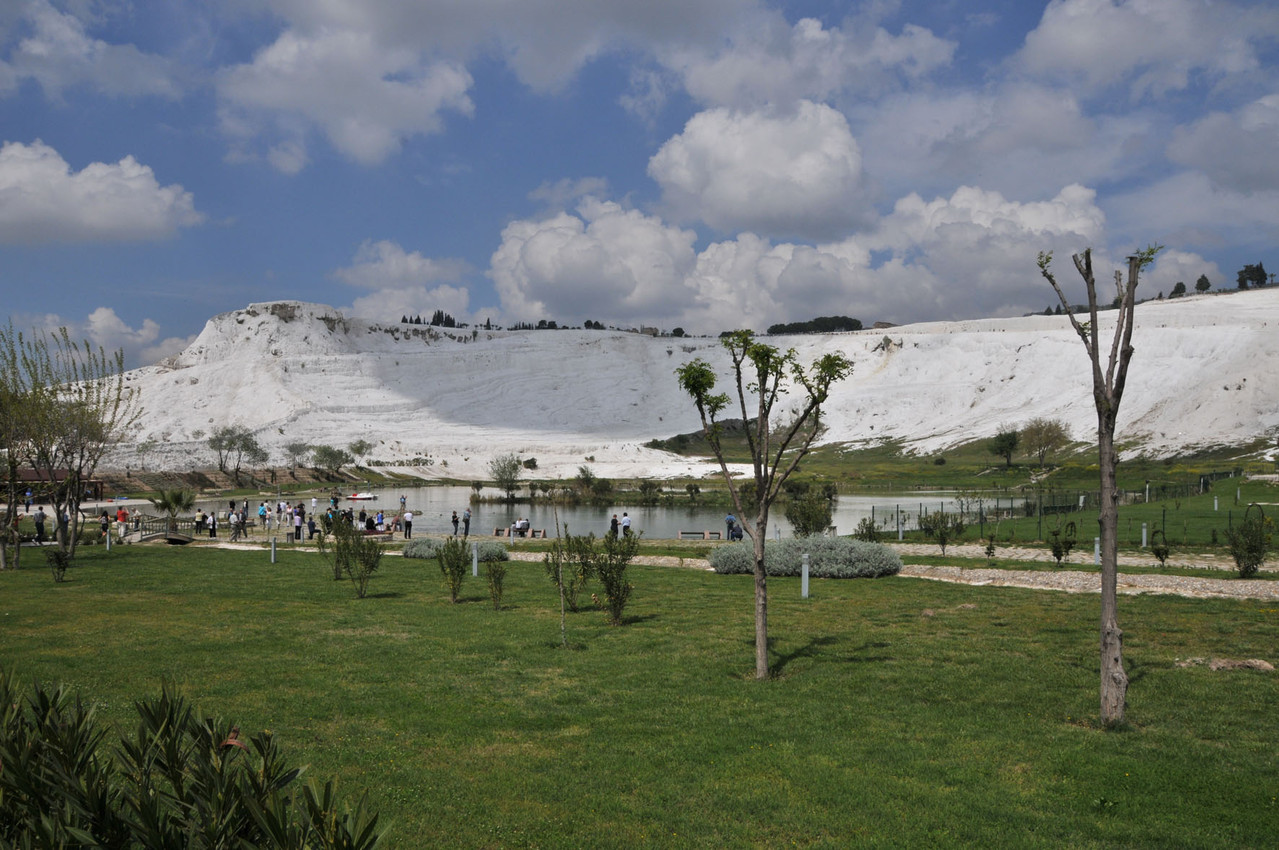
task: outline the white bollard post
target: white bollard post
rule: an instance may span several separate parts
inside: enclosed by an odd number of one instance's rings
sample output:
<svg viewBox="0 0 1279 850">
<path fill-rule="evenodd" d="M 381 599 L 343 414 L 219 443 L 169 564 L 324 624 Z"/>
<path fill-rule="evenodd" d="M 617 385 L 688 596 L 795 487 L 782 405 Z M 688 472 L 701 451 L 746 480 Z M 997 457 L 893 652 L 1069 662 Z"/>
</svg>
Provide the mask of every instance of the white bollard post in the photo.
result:
<svg viewBox="0 0 1279 850">
<path fill-rule="evenodd" d="M 1142 537 L 1141 548 L 1147 548 L 1147 523 L 1143 522 L 1142 525 Z"/>
<path fill-rule="evenodd" d="M 277 537 L 272 536 L 270 550 L 270 563 L 275 565 L 277 558 L 276 551 Z"/>
<path fill-rule="evenodd" d="M 106 536 L 106 548 L 107 552 L 110 552 L 112 543 L 112 534 L 110 528 L 108 528 L 108 532 Z"/>
<path fill-rule="evenodd" d="M 473 567 L 472 572 L 474 578 L 478 576 L 478 542 L 472 542 L 472 549 Z"/>
<path fill-rule="evenodd" d="M 806 552 L 802 557 L 802 571 L 801 596 L 805 599 L 809 597 L 809 556 Z"/>
<path fill-rule="evenodd" d="M 1094 537 L 1094 561 L 1096 565 L 1100 565 L 1100 537 Z"/>
<path fill-rule="evenodd" d="M 1219 510 L 1218 505 L 1218 497 L 1214 495 L 1214 512 L 1218 511 Z"/>
</svg>

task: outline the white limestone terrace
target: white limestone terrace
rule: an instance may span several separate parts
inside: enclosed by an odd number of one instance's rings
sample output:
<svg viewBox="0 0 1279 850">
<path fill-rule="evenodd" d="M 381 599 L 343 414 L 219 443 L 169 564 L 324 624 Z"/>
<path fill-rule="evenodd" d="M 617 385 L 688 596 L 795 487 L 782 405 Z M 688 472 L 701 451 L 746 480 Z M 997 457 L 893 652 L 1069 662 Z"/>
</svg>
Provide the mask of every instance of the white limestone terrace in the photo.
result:
<svg viewBox="0 0 1279 850">
<path fill-rule="evenodd" d="M 643 443 L 699 428 L 693 403 L 679 389 L 674 371 L 695 356 L 710 360 L 726 374 L 727 361 L 714 338 L 655 338 L 635 333 L 585 330 L 493 331 L 375 323 L 343 316 L 328 306 L 288 301 L 263 303 L 214 317 L 185 352 L 126 375 L 144 409 L 137 431 L 108 461 L 113 468 L 139 464 L 137 445 L 147 444 L 147 468 L 186 469 L 214 464 L 205 440 L 216 426 L 248 427 L 281 466 L 286 442 L 343 446 L 362 438 L 376 445 L 369 458 L 391 462 L 430 457 L 431 463 L 411 467 L 419 476 L 486 479 L 489 460 L 504 451 L 538 459 L 537 477 L 571 478 L 584 463 L 602 476 L 663 478 L 712 473 L 713 466 L 642 447 Z M 852 377 L 836 386 L 825 412 L 823 443 L 857 445 L 901 439 L 911 451 L 928 454 L 1042 417 L 1064 420 L 1076 440 L 1092 440 L 1096 426 L 1089 365 L 1082 344 L 1062 315 L 908 325 L 885 330 L 768 338 L 776 345 L 795 348 L 805 363 L 836 349 L 856 363 Z M 1279 429 L 1279 288 L 1139 304 L 1133 341 L 1135 350 L 1117 435 L 1126 452 L 1165 456 L 1198 447 L 1245 444 Z M 1102 313 L 1104 340 L 1114 313 Z"/>
</svg>

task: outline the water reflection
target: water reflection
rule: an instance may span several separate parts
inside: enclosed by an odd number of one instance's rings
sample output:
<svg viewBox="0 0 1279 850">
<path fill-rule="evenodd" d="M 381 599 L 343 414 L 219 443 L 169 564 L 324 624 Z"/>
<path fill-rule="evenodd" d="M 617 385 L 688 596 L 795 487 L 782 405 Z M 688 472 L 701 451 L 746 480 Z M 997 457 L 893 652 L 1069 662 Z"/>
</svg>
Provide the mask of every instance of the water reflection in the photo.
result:
<svg viewBox="0 0 1279 850">
<path fill-rule="evenodd" d="M 470 503 L 472 489 L 460 486 L 433 486 L 399 490 L 392 488 L 360 488 L 377 497 L 376 501 L 341 501 L 341 507 L 363 507 L 371 513 L 382 510 L 390 517 L 398 512 L 402 495 L 413 512 L 415 533 L 452 533 L 451 514 L 469 508 L 472 512 L 472 536 L 492 536 L 496 528 L 506 529 L 518 519 L 528 518 L 533 529 L 544 529 L 554 537 L 556 520 L 574 534 L 607 533 L 611 516 L 626 513 L 632 518 L 632 527 L 649 539 L 677 538 L 679 531 L 725 531 L 725 508 L 700 506 L 644 506 L 623 499 L 608 505 L 552 505 L 544 501 L 515 503 L 495 502 Z M 863 518 L 873 516 L 877 524 L 894 534 L 899 517 L 903 528 L 912 529 L 920 512 L 955 511 L 958 505 L 945 493 L 914 493 L 905 494 L 839 495 L 832 520 L 839 534 L 851 534 Z M 770 514 L 769 536 L 791 536 L 792 530 L 779 503 Z M 200 501 L 199 508 L 226 510 L 228 500 Z M 262 498 L 249 499 L 250 513 L 255 515 Z M 327 496 L 314 494 L 319 509 L 327 507 Z M 1007 511 L 1013 503 L 1005 496 L 1000 509 Z M 301 498 L 310 511 L 312 493 Z M 484 496 L 500 495 L 497 491 L 485 489 Z"/>
</svg>

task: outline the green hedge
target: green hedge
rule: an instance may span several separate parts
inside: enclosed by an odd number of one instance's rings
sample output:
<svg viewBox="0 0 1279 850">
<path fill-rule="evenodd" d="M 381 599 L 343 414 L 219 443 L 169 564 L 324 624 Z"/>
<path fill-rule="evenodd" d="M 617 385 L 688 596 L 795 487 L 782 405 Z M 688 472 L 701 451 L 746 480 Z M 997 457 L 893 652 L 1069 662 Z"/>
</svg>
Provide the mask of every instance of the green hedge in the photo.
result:
<svg viewBox="0 0 1279 850">
<path fill-rule="evenodd" d="M 802 569 L 802 555 L 809 554 L 809 575 L 815 578 L 870 578 L 896 574 L 902 569 L 902 562 L 895 551 L 883 545 L 847 538 L 811 537 L 769 541 L 765 548 L 765 569 L 768 576 L 800 576 Z M 714 548 L 709 557 L 710 566 L 719 574 L 752 574 L 754 570 L 753 542 L 747 540 Z"/>
</svg>

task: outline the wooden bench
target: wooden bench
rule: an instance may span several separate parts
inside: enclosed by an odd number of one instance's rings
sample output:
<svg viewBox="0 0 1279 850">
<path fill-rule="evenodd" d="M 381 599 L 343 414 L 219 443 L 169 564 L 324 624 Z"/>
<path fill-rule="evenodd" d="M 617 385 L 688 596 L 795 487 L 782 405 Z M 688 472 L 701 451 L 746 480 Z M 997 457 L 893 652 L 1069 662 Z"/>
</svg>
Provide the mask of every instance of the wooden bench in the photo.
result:
<svg viewBox="0 0 1279 850">
<path fill-rule="evenodd" d="M 677 540 L 693 539 L 710 540 L 718 540 L 722 539 L 722 533 L 717 531 L 677 531 Z"/>
</svg>

